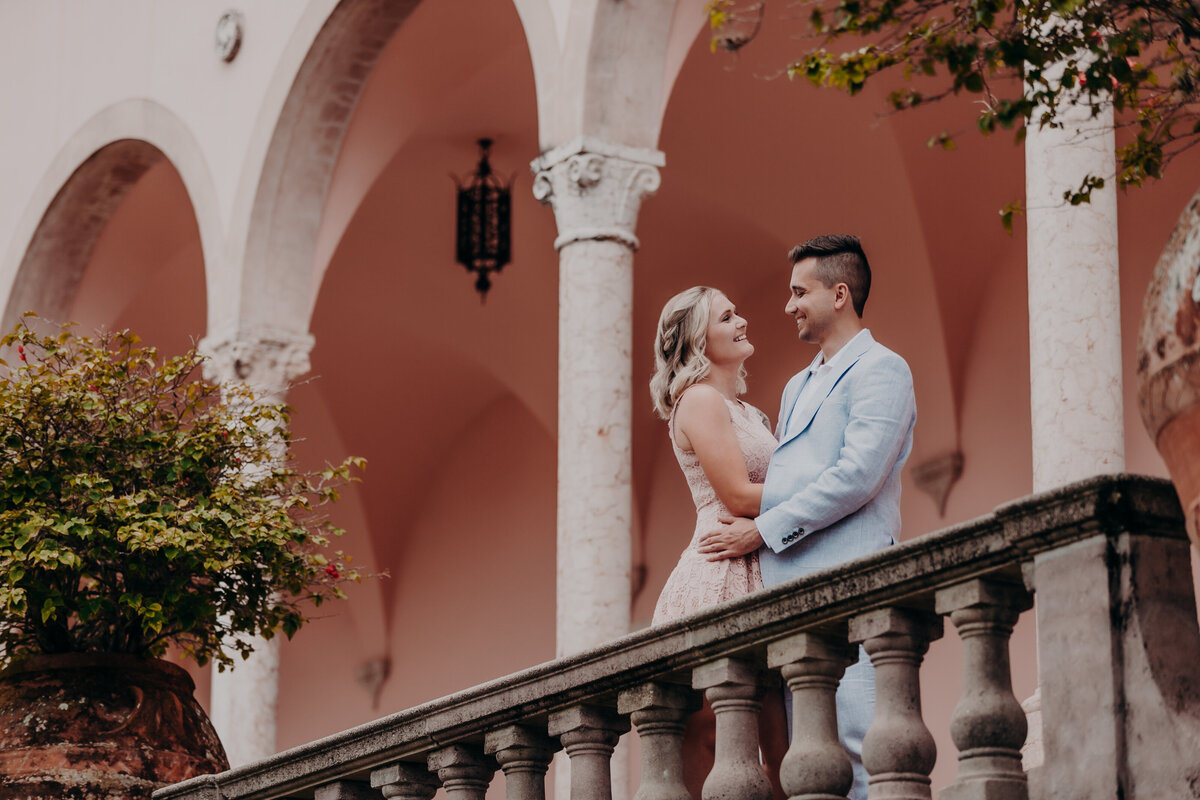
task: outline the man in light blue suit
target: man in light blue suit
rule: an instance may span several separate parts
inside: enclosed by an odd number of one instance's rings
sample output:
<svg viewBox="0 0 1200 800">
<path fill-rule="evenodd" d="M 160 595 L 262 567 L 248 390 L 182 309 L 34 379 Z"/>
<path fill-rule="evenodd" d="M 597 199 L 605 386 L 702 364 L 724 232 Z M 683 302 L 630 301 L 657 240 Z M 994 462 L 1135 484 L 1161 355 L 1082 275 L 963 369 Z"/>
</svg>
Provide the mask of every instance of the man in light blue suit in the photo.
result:
<svg viewBox="0 0 1200 800">
<path fill-rule="evenodd" d="M 904 359 L 874 340 L 860 319 L 870 290 L 870 267 L 857 236 L 820 236 L 793 248 L 789 255 L 793 265 L 786 313 L 795 320 L 800 341 L 820 346 L 812 363 L 789 381 L 783 393 L 776 435 L 780 443 L 772 457 L 766 477 L 760 515 L 754 519 L 730 519 L 723 529 L 704 536 L 700 550 L 715 559 L 744 555 L 759 548 L 763 581 L 769 587 L 871 553 L 894 543 L 900 529 L 900 472 L 910 452 L 916 413 L 911 373 Z M 837 693 L 838 731 L 855 771 L 851 799 L 866 800 L 868 779 L 861 762 L 861 745 L 874 711 L 874 670 L 861 647 L 859 661 L 847 669 Z"/>
</svg>

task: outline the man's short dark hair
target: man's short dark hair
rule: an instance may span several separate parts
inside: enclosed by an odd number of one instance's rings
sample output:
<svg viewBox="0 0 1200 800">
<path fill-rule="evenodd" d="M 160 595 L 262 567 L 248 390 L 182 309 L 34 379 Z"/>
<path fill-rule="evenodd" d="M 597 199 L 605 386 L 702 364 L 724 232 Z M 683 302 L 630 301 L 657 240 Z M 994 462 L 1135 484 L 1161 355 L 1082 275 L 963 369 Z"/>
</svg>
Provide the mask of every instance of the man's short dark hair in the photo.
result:
<svg viewBox="0 0 1200 800">
<path fill-rule="evenodd" d="M 808 258 L 814 258 L 818 261 L 815 270 L 816 277 L 827 287 L 832 287 L 839 283 L 845 283 L 849 289 L 854 310 L 861 319 L 870 290 L 871 274 L 869 263 L 858 237 L 853 235 L 835 235 L 817 236 L 794 247 L 788 254 L 793 265 Z"/>
</svg>

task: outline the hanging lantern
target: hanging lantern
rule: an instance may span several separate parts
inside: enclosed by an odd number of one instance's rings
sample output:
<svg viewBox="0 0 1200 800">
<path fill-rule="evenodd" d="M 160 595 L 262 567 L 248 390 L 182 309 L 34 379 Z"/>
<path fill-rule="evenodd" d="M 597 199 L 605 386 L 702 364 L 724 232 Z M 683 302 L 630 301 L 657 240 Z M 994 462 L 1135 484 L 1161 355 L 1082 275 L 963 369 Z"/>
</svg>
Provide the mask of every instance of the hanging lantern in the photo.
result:
<svg viewBox="0 0 1200 800">
<path fill-rule="evenodd" d="M 511 184 L 503 185 L 492 171 L 488 158 L 491 139 L 477 140 L 481 150 L 481 157 L 475 173 L 467 177 L 464 182 L 456 181 L 458 186 L 457 215 L 457 261 L 467 269 L 477 274 L 475 286 L 483 301 L 491 285 L 490 274 L 501 270 L 510 261 L 511 209 Z"/>
</svg>

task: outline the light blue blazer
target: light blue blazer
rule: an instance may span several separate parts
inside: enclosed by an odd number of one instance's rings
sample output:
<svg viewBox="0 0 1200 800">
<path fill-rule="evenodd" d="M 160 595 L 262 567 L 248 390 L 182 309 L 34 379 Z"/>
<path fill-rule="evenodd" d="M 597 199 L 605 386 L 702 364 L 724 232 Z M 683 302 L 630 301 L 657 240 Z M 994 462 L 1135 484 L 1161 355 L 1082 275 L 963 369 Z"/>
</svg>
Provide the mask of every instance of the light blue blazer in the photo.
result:
<svg viewBox="0 0 1200 800">
<path fill-rule="evenodd" d="M 911 450 L 916 411 L 911 372 L 903 358 L 873 340 L 868 331 L 845 346 L 855 348 L 828 379 L 828 392 L 810 396 L 801 408 L 795 403 L 810 373 L 806 370 L 793 377 L 784 389 L 776 437 L 781 440 L 769 463 L 757 526 L 767 546 L 760 551 L 762 578 L 767 587 L 871 553 L 894 543 L 900 529 L 900 472 Z"/>
</svg>

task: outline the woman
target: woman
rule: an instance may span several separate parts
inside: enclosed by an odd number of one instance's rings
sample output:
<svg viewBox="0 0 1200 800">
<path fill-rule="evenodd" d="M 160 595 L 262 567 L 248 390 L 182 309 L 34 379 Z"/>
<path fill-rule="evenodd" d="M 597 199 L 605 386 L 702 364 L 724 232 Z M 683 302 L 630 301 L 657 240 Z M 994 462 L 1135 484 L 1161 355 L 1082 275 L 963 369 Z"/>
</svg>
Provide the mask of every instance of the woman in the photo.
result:
<svg viewBox="0 0 1200 800">
<path fill-rule="evenodd" d="M 758 516 L 767 465 L 777 443 L 760 411 L 737 398 L 746 391 L 744 362 L 755 350 L 746 337 L 747 324 L 724 294 L 708 287 L 693 287 L 670 299 L 661 313 L 655 343 L 656 372 L 649 384 L 656 412 L 668 422 L 668 431 L 677 458 L 691 490 L 698 517 L 693 536 L 661 592 L 652 621 L 656 625 L 762 588 L 757 555 L 711 562 L 697 550 L 700 535 L 719 527 L 719 515 Z"/>
<path fill-rule="evenodd" d="M 762 412 L 738 399 L 746 390 L 744 361 L 755 351 L 746 336 L 747 324 L 724 294 L 709 287 L 693 287 L 670 299 L 661 313 L 655 341 L 656 370 L 650 384 L 655 411 L 668 422 L 668 434 L 694 499 L 697 515 L 693 536 L 663 588 L 652 619 L 656 625 L 762 588 L 757 554 L 711 562 L 697 550 L 700 535 L 717 527 L 719 515 L 758 516 L 767 465 L 777 443 Z M 693 798 L 700 798 L 702 785 L 713 764 L 714 718 L 707 704 L 689 719 L 685 737 L 685 782 Z M 768 692 L 760 719 L 760 736 L 768 774 L 776 798 L 785 797 L 778 783 L 778 769 L 786 744 L 786 725 L 781 698 L 777 692 Z"/>
</svg>

